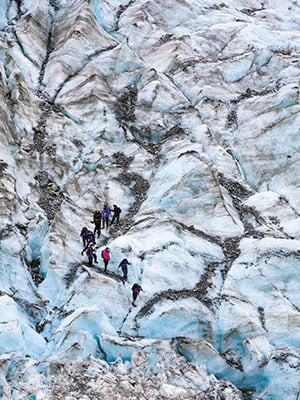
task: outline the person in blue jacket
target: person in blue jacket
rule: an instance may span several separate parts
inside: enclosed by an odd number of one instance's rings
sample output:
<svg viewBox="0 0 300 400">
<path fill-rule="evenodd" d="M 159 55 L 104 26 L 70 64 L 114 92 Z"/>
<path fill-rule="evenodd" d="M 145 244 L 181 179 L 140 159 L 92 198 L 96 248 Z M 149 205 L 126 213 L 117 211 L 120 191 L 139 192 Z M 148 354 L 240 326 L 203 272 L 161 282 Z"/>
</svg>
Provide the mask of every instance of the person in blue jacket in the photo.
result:
<svg viewBox="0 0 300 400">
<path fill-rule="evenodd" d="M 85 247 L 87 245 L 88 239 L 88 229 L 86 226 L 82 228 L 80 235 L 82 239 L 83 246 Z"/>
<path fill-rule="evenodd" d="M 111 212 L 110 208 L 106 205 L 105 204 L 102 210 L 102 228 L 104 228 L 108 229 L 109 225 L 109 217 Z"/>
<path fill-rule="evenodd" d="M 128 273 L 128 265 L 131 265 L 127 259 L 125 259 L 127 258 L 123 259 L 120 263 L 118 268 L 121 268 L 123 273 L 123 281 L 127 281 Z"/>
<path fill-rule="evenodd" d="M 84 253 L 87 249 L 91 243 L 95 243 L 95 236 L 92 231 L 88 230 L 87 232 L 86 239 L 86 244 L 81 253 L 83 255 Z"/>
</svg>

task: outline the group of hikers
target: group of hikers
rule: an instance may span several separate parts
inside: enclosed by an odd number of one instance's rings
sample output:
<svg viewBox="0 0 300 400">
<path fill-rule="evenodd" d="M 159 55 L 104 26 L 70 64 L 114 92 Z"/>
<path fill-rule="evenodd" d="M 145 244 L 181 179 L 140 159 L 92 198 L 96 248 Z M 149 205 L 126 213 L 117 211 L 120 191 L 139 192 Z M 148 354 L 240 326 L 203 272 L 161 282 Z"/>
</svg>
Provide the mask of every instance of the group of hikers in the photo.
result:
<svg viewBox="0 0 300 400">
<path fill-rule="evenodd" d="M 110 209 L 106 204 L 101 211 L 98 209 L 94 211 L 92 224 L 93 222 L 95 226 L 94 229 L 94 236 L 97 232 L 98 238 L 99 238 L 101 234 L 101 229 L 107 228 L 105 229 L 108 229 L 113 223 L 119 224 L 120 220 L 121 208 L 114 204 L 112 209 Z M 112 218 L 110 221 L 110 217 L 112 213 Z"/>
<path fill-rule="evenodd" d="M 81 231 L 80 236 L 82 239 L 83 249 L 81 253 L 82 255 L 86 254 L 88 258 L 88 264 L 92 266 L 93 262 L 98 263 L 97 255 L 96 251 L 97 247 L 96 246 L 95 236 L 97 232 L 98 238 L 99 238 L 101 234 L 101 229 L 107 228 L 114 223 L 120 223 L 121 208 L 114 204 L 112 211 L 106 204 L 101 211 L 97 209 L 93 214 L 94 231 L 89 230 L 85 225 Z M 132 264 L 125 257 L 119 264 L 118 268 L 122 270 L 123 275 L 122 279 L 124 284 L 127 280 L 128 276 L 128 266 Z M 138 296 L 143 300 L 140 294 L 141 291 L 144 291 L 139 283 L 134 283 L 131 289 L 133 298 L 132 302 L 132 306 L 136 307 L 135 302 Z M 107 268 L 111 257 L 109 247 L 105 247 L 101 252 L 101 256 L 104 264 L 104 272 L 107 272 Z M 110 216 L 112 213 L 112 218 L 110 221 Z"/>
</svg>

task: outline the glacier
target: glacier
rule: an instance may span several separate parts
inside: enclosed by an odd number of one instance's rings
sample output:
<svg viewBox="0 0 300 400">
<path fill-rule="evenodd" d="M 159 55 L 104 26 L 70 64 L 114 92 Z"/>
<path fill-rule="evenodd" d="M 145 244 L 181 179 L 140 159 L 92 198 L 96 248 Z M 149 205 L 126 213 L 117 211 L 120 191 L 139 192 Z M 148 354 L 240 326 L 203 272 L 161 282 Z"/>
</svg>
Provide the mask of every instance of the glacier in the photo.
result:
<svg viewBox="0 0 300 400">
<path fill-rule="evenodd" d="M 3 0 L 0 5 L 0 87 L 1 107 L 0 130 L 0 198 L 1 206 L 0 233 L 1 301 L 0 334 L 0 397 L 8 400 L 73 399 L 145 399 L 300 400 L 300 302 L 299 298 L 300 242 L 300 175 L 299 94 L 300 6 L 296 0 L 164 0 Z M 80 234 L 83 225 L 93 230 L 93 212 L 106 204 L 121 206 L 120 223 L 103 230 L 95 242 L 99 262 L 90 266 L 82 249 Z M 137 281 L 144 289 L 133 308 L 131 287 Z M 108 245 L 112 251 L 106 274 L 100 252 Z M 128 281 L 124 282 L 119 264 L 123 258 L 129 259 Z"/>
</svg>

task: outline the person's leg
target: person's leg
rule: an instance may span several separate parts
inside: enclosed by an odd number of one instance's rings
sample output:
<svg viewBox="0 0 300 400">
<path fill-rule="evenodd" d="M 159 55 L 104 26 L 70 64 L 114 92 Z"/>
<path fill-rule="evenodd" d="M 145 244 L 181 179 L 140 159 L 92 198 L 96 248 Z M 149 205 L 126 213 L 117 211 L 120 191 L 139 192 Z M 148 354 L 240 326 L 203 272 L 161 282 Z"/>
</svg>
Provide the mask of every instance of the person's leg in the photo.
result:
<svg viewBox="0 0 300 400">
<path fill-rule="evenodd" d="M 136 307 L 135 302 L 137 298 L 137 293 L 133 293 L 133 299 L 132 304 L 134 307 L 135 305 Z"/>
<path fill-rule="evenodd" d="M 89 259 L 88 264 L 91 265 L 92 265 L 92 256 L 88 256 L 90 257 L 87 259 Z"/>
<path fill-rule="evenodd" d="M 95 226 L 95 231 L 97 232 L 98 238 L 100 237 L 101 233 L 101 223 L 97 223 Z M 94 233 L 95 235 L 95 232 Z"/>
<path fill-rule="evenodd" d="M 107 268 L 108 262 L 110 260 L 104 259 L 104 272 L 107 272 Z"/>
<path fill-rule="evenodd" d="M 114 214 L 111 221 L 110 225 L 112 225 L 114 222 L 116 218 L 116 215 Z"/>
<path fill-rule="evenodd" d="M 97 259 L 97 255 L 95 254 L 93 254 L 93 256 L 95 263 L 98 263 Z"/>
</svg>

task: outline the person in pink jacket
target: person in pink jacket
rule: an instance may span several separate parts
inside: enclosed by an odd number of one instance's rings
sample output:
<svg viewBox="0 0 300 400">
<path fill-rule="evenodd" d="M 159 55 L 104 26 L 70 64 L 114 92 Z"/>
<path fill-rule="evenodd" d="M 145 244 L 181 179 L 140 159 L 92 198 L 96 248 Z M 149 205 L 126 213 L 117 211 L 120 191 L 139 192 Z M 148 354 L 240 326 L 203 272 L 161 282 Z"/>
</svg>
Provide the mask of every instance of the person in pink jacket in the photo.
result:
<svg viewBox="0 0 300 400">
<path fill-rule="evenodd" d="M 110 258 L 110 249 L 111 248 L 107 247 L 103 250 L 102 250 L 101 254 L 104 264 L 104 272 L 107 272 L 107 268 Z"/>
</svg>

